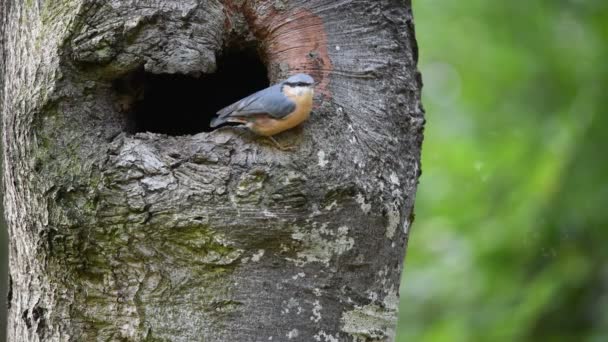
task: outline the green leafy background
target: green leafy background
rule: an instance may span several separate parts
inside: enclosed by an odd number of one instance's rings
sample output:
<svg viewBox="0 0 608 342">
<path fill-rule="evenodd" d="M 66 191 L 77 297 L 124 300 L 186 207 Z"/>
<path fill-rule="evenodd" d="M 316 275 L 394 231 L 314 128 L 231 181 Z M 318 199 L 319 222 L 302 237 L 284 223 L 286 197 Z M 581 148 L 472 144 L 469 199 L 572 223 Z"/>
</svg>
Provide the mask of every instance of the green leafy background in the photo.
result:
<svg viewBox="0 0 608 342">
<path fill-rule="evenodd" d="M 397 341 L 608 341 L 608 110 L 608 0 L 539 0 L 523 1 L 457 0 L 414 0 L 416 32 L 420 50 L 420 68 L 424 79 L 423 100 L 427 114 L 421 179 L 416 202 L 416 221 L 412 228 L 403 276 Z"/>
</svg>

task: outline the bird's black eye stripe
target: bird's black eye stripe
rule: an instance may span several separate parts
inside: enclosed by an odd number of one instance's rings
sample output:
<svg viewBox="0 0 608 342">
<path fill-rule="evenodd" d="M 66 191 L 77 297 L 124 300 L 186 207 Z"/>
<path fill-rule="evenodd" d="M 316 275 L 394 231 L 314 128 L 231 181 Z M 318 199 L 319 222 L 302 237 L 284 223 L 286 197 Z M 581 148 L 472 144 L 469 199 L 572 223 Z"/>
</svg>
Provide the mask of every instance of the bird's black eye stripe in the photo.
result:
<svg viewBox="0 0 608 342">
<path fill-rule="evenodd" d="M 291 87 L 304 87 L 309 86 L 311 85 L 305 82 L 286 82 L 285 84 Z"/>
</svg>

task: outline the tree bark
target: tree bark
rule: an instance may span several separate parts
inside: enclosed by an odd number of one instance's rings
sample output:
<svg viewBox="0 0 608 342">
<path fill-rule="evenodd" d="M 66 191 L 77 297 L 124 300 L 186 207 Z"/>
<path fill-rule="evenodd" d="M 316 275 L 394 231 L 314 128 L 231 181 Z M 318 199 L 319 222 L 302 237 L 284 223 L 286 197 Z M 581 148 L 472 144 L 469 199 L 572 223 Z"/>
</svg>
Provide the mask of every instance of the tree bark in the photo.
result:
<svg viewBox="0 0 608 342">
<path fill-rule="evenodd" d="M 2 56 L 2 97 L 5 204 L 10 240 L 9 341 L 389 341 L 394 339 L 400 278 L 420 168 L 420 151 L 424 121 L 420 98 L 420 81 L 410 2 L 393 0 L 203 0 L 193 1 L 1 0 L 4 43 Z M 230 39 L 256 40 L 272 82 L 296 72 L 309 72 L 317 81 L 314 113 L 306 125 L 280 136 L 297 147 L 295 152 L 278 151 L 232 128 L 181 136 L 129 132 L 113 83 L 140 68 L 151 74 L 207 75 L 216 71 L 216 58 Z"/>
</svg>

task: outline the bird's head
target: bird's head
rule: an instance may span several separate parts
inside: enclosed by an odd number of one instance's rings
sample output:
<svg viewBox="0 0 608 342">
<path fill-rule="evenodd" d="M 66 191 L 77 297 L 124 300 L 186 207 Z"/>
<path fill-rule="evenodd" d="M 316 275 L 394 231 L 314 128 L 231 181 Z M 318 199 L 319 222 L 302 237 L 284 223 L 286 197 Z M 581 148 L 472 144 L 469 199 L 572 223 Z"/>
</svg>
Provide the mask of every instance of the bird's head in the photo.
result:
<svg viewBox="0 0 608 342">
<path fill-rule="evenodd" d="M 286 80 L 282 82 L 284 87 L 289 87 L 288 91 L 298 96 L 305 95 L 312 95 L 313 91 L 314 84 L 314 80 L 311 76 L 306 74 L 300 73 L 290 77 Z"/>
</svg>

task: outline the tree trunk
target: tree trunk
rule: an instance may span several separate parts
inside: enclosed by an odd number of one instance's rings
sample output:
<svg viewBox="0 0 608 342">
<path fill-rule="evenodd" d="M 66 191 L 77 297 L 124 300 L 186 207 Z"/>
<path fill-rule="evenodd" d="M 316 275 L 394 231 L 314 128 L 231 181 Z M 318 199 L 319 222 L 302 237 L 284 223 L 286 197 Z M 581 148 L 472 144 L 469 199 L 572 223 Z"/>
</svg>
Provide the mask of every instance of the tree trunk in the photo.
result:
<svg viewBox="0 0 608 342">
<path fill-rule="evenodd" d="M 5 41 L 2 56 L 2 97 L 5 204 L 10 240 L 9 341 L 389 341 L 394 339 L 400 278 L 420 167 L 420 151 L 424 121 L 420 98 L 420 81 L 410 2 L 394 0 L 206 0 L 128 1 L 68 0 L 62 1 L 0 0 Z M 211 131 L 207 125 L 213 110 L 245 94 L 256 77 L 252 70 L 257 58 L 272 84 L 297 71 L 311 74 L 316 80 L 315 108 L 308 123 L 277 138 L 296 147 L 294 152 L 282 152 L 242 129 L 229 127 Z M 200 114 L 194 119 L 180 116 L 189 109 Z M 195 99 L 180 98 L 195 89 Z"/>
</svg>

